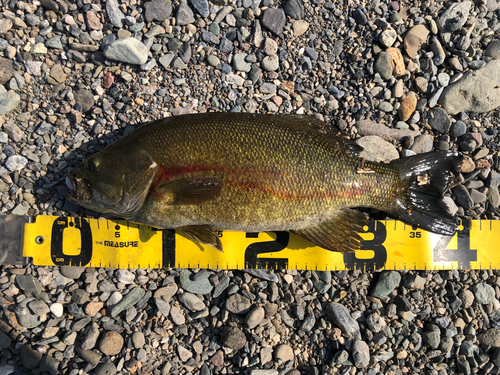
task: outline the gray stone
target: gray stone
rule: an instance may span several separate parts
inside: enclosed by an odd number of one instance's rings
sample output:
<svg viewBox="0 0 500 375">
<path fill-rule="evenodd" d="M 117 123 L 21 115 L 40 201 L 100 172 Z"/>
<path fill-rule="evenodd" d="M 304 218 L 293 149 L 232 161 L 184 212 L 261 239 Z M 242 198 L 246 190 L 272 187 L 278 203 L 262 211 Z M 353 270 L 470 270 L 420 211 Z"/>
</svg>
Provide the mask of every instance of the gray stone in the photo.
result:
<svg viewBox="0 0 500 375">
<path fill-rule="evenodd" d="M 286 362 L 294 360 L 294 354 L 293 350 L 291 346 L 287 344 L 279 344 L 274 350 L 274 359 L 280 363 L 286 363 Z"/>
<path fill-rule="evenodd" d="M 399 272 L 393 271 L 383 271 L 380 275 L 378 280 L 371 294 L 373 297 L 377 298 L 382 299 L 388 296 L 393 290 L 399 286 L 401 280 L 401 276 Z"/>
<path fill-rule="evenodd" d="M 413 144 L 410 149 L 412 151 L 418 154 L 424 153 L 432 151 L 434 141 L 433 140 L 432 136 L 428 134 L 424 134 L 422 135 L 418 135 L 415 139 Z"/>
<path fill-rule="evenodd" d="M 248 329 L 252 329 L 259 325 L 264 318 L 265 316 L 265 311 L 263 307 L 259 306 L 250 311 L 247 315 L 245 319 L 245 323 Z"/>
<path fill-rule="evenodd" d="M 356 140 L 357 144 L 363 147 L 360 157 L 363 157 L 367 160 L 378 162 L 385 162 L 387 163 L 391 161 L 399 158 L 399 154 L 395 146 L 388 142 L 377 136 L 365 136 Z"/>
<path fill-rule="evenodd" d="M 479 70 L 468 70 L 461 79 L 454 83 L 446 87 L 440 99 L 443 108 L 449 115 L 455 115 L 461 112 L 473 111 L 479 113 L 488 112 L 495 109 L 500 106 L 500 90 L 494 88 L 500 84 L 500 60 L 492 60 Z"/>
<path fill-rule="evenodd" d="M 62 50 L 63 48 L 63 46 L 61 41 L 61 37 L 60 34 L 49 39 L 45 42 L 45 46 L 53 49 L 57 49 Z"/>
<path fill-rule="evenodd" d="M 177 284 L 175 283 L 170 283 L 165 286 L 156 290 L 154 294 L 154 298 L 161 298 L 168 302 L 170 302 L 171 298 L 174 296 L 178 289 Z"/>
<path fill-rule="evenodd" d="M 182 362 L 186 362 L 189 358 L 191 358 L 193 354 L 188 350 L 181 345 L 178 345 L 177 349 L 179 357 L 180 358 Z"/>
<path fill-rule="evenodd" d="M 122 28 L 124 26 L 124 22 L 125 16 L 119 7 L 119 5 L 118 0 L 107 0 L 106 3 L 106 12 L 109 19 L 114 26 L 118 28 Z"/>
<path fill-rule="evenodd" d="M 199 311 L 201 311 L 206 308 L 206 307 L 202 300 L 199 298 L 194 294 L 187 292 L 183 293 L 178 295 L 179 302 L 180 301 L 185 307 L 194 312 Z"/>
<path fill-rule="evenodd" d="M 245 61 L 246 56 L 248 55 L 245 53 L 238 53 L 233 56 L 233 65 L 235 70 L 240 71 L 246 72 L 250 72 L 251 68 L 251 64 Z"/>
<path fill-rule="evenodd" d="M 123 284 L 128 285 L 133 283 L 135 279 L 135 275 L 133 273 L 126 269 L 120 269 L 116 271 L 115 275 L 118 281 Z"/>
<path fill-rule="evenodd" d="M 451 120 L 445 110 L 441 108 L 432 108 L 429 112 L 429 117 L 428 122 L 431 127 L 436 131 L 441 134 L 448 134 L 451 124 Z"/>
<path fill-rule="evenodd" d="M 485 55 L 490 57 L 495 60 L 500 59 L 500 40 L 496 39 L 490 42 L 487 47 L 485 53 Z"/>
<path fill-rule="evenodd" d="M 178 325 L 182 325 L 185 324 L 185 317 L 183 312 L 178 304 L 174 304 L 176 305 L 173 305 L 170 311 L 170 318 L 171 316 L 173 322 Z"/>
<path fill-rule="evenodd" d="M 260 269 L 247 269 L 243 271 L 253 276 L 259 278 L 263 280 L 269 281 L 273 283 L 277 283 L 279 281 L 278 277 L 273 271 Z"/>
<path fill-rule="evenodd" d="M 155 20 L 161 22 L 169 18 L 172 12 L 172 6 L 170 1 L 166 0 L 157 0 L 153 1 L 145 2 L 143 6 L 145 10 L 145 17 L 147 22 L 151 22 Z"/>
<path fill-rule="evenodd" d="M 29 203 L 26 201 L 24 201 L 19 204 L 12 210 L 11 214 L 14 215 L 22 216 L 27 215 L 28 211 L 29 211 L 30 207 Z"/>
<path fill-rule="evenodd" d="M 129 293 L 120 301 L 115 305 L 111 307 L 110 313 L 111 317 L 115 317 L 123 311 L 134 305 L 142 299 L 145 294 L 145 290 L 141 288 L 137 287 L 129 291 Z"/>
<path fill-rule="evenodd" d="M 455 195 L 457 204 L 467 210 L 467 209 L 471 209 L 474 205 L 474 203 L 470 196 L 470 195 L 467 189 L 462 185 L 458 185 L 452 189 L 452 193 Z"/>
<path fill-rule="evenodd" d="M 302 2 L 302 0 L 288 0 L 284 6 L 283 8 L 286 15 L 296 20 L 299 20 L 303 18 L 305 14 L 304 9 Z"/>
<path fill-rule="evenodd" d="M 495 298 L 495 291 L 492 286 L 489 285 L 484 283 L 478 283 L 473 286 L 473 288 L 475 299 L 478 303 L 483 304 L 488 304 L 492 303 Z"/>
<path fill-rule="evenodd" d="M 179 6 L 177 11 L 176 18 L 177 24 L 181 26 L 189 24 L 194 23 L 195 20 L 193 11 L 192 10 L 188 5 L 186 2 L 181 2 Z"/>
<path fill-rule="evenodd" d="M 25 167 L 28 162 L 28 161 L 25 157 L 17 155 L 12 155 L 7 158 L 5 162 L 5 166 L 8 170 L 12 171 L 16 171 L 21 170 Z"/>
<path fill-rule="evenodd" d="M 265 82 L 259 87 L 259 91 L 264 94 L 276 94 L 277 88 L 277 87 L 275 84 L 267 82 Z"/>
<path fill-rule="evenodd" d="M 457 121 L 451 126 L 450 131 L 450 136 L 454 138 L 457 138 L 465 134 L 467 130 L 467 128 L 466 124 L 462 121 Z"/>
<path fill-rule="evenodd" d="M 63 266 L 59 268 L 60 272 L 64 277 L 75 280 L 75 279 L 79 279 L 83 272 L 85 271 L 86 267 Z"/>
<path fill-rule="evenodd" d="M 448 9 L 440 16 L 437 22 L 442 39 L 447 43 L 450 42 L 452 34 L 456 31 L 462 28 L 466 22 L 468 18 L 470 9 L 473 1 L 464 1 L 462 2 L 452 3 Z"/>
<path fill-rule="evenodd" d="M 352 318 L 347 308 L 343 305 L 338 303 L 332 302 L 327 305 L 325 310 L 326 314 L 338 328 L 340 328 L 348 337 L 357 339 L 361 339 L 361 335 L 359 325 L 357 321 Z"/>
<path fill-rule="evenodd" d="M 59 366 L 60 362 L 56 359 L 48 355 L 44 355 L 40 363 L 40 370 L 42 373 L 46 372 L 51 374 L 52 375 L 58 375 L 59 373 Z"/>
<path fill-rule="evenodd" d="M 80 89 L 75 91 L 74 90 L 74 95 L 76 102 L 80 103 L 82 107 L 82 111 L 85 112 L 89 111 L 94 105 L 94 98 L 91 92 L 85 89 Z"/>
<path fill-rule="evenodd" d="M 396 129 L 390 128 L 385 125 L 376 122 L 371 120 L 363 120 L 356 122 L 357 133 L 363 136 L 377 136 L 387 141 L 400 141 L 404 137 L 416 137 L 421 133 L 418 130 L 414 131 L 406 129 Z"/>
<path fill-rule="evenodd" d="M 247 298 L 238 293 L 236 293 L 232 295 L 226 300 L 226 309 L 230 312 L 234 314 L 245 314 L 249 312 L 251 308 L 252 302 Z"/>
<path fill-rule="evenodd" d="M 143 347 L 144 346 L 146 342 L 144 333 L 140 331 L 137 331 L 133 333 L 132 337 L 132 341 L 135 349 L 139 349 Z"/>
<path fill-rule="evenodd" d="M 244 347 L 247 341 L 246 337 L 242 330 L 236 327 L 228 326 L 223 329 L 220 335 L 220 338 L 223 344 L 230 348 L 234 350 L 238 350 Z"/>
<path fill-rule="evenodd" d="M 161 298 L 155 298 L 155 303 L 158 309 L 163 316 L 168 317 L 170 313 L 171 309 L 171 308 L 170 304 Z"/>
<path fill-rule="evenodd" d="M 270 55 L 270 56 L 263 57 L 265 58 L 261 61 L 261 64 L 262 68 L 266 71 L 274 71 L 278 69 L 279 67 L 279 59 L 277 55 Z"/>
<path fill-rule="evenodd" d="M 357 368 L 364 368 L 368 367 L 370 360 L 370 353 L 369 348 L 367 343 L 361 340 L 356 339 L 353 343 L 352 349 L 352 353 L 354 364 Z"/>
<path fill-rule="evenodd" d="M 14 122 L 10 121 L 8 121 L 3 125 L 3 129 L 8 136 L 15 142 L 20 142 L 22 139 L 24 133 L 19 128 Z"/>
<path fill-rule="evenodd" d="M 18 93 L 12 92 L 8 92 L 4 93 L 0 93 L 0 115 L 5 115 L 10 112 L 14 110 L 18 107 L 21 102 L 21 98 Z"/>
<path fill-rule="evenodd" d="M 273 8 L 271 7 L 264 10 L 261 21 L 262 25 L 263 26 L 270 31 L 275 35 L 283 39 L 284 39 L 283 30 L 286 23 L 286 19 L 285 12 L 281 9 Z"/>
<path fill-rule="evenodd" d="M 375 72 L 379 73 L 382 79 L 384 80 L 388 80 L 392 77 L 394 66 L 391 55 L 388 53 L 384 51 L 383 51 L 378 54 L 374 67 Z"/>
<path fill-rule="evenodd" d="M 175 56 L 174 54 L 170 53 L 163 56 L 159 59 L 160 64 L 166 69 L 169 67 L 171 62 Z"/>
<path fill-rule="evenodd" d="M 28 295 L 37 297 L 42 291 L 42 287 L 40 283 L 37 278 L 36 278 L 31 275 L 17 275 L 16 277 L 16 281 L 18 285 L 23 292 Z"/>
<path fill-rule="evenodd" d="M 203 17 L 208 17 L 210 13 L 209 6 L 209 4 L 207 0 L 190 0 L 190 2 L 194 9 Z"/>
<path fill-rule="evenodd" d="M 89 350 L 93 348 L 96 344 L 99 334 L 99 327 L 96 322 L 92 322 L 87 328 L 84 335 L 82 342 L 81 347 L 84 350 Z"/>
<path fill-rule="evenodd" d="M 130 64 L 141 65 L 147 62 L 148 55 L 148 51 L 145 45 L 135 38 L 131 37 L 127 37 L 129 38 L 119 39 L 113 42 L 106 46 L 104 50 L 104 54 L 106 58 Z"/>
<path fill-rule="evenodd" d="M 210 54 L 206 57 L 207 63 L 211 66 L 215 67 L 220 64 L 220 59 L 216 56 Z"/>
<path fill-rule="evenodd" d="M 497 348 L 500 347 L 500 329 L 492 328 L 490 328 L 485 332 L 477 335 L 478 342 L 482 345 L 486 347 L 493 347 Z"/>
<path fill-rule="evenodd" d="M 197 294 L 207 294 L 212 291 L 213 287 L 209 279 L 213 273 L 206 270 L 200 270 L 197 274 L 189 270 L 182 270 L 180 274 L 180 283 L 182 288 L 186 291 Z"/>
<path fill-rule="evenodd" d="M 0 350 L 6 349 L 10 347 L 11 343 L 11 338 L 5 332 L 1 331 L 0 332 Z"/>
<path fill-rule="evenodd" d="M 28 297 L 22 301 L 16 306 L 15 311 L 17 319 L 20 325 L 26 328 L 31 329 L 36 327 L 41 324 L 41 320 L 39 320 L 39 315 L 31 310 L 28 306 L 29 302 L 30 303 L 36 300 Z"/>
<path fill-rule="evenodd" d="M 184 62 L 180 57 L 175 57 L 173 61 L 172 66 L 173 69 L 183 70 L 187 68 L 187 66 Z"/>
<path fill-rule="evenodd" d="M 42 358 L 43 354 L 32 348 L 30 344 L 26 344 L 21 347 L 20 352 L 20 356 L 23 366 L 29 369 L 34 369 L 38 367 Z"/>
<path fill-rule="evenodd" d="M 95 368 L 94 373 L 96 375 L 114 375 L 118 372 L 117 371 L 116 365 L 112 362 L 108 362 L 100 364 Z"/>
</svg>

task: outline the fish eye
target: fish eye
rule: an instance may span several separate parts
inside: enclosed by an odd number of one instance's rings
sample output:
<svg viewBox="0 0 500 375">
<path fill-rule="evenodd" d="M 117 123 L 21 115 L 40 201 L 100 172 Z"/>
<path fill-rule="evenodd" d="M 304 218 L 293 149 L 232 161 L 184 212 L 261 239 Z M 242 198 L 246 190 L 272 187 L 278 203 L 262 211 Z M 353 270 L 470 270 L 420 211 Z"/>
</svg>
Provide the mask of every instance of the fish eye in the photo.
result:
<svg viewBox="0 0 500 375">
<path fill-rule="evenodd" d="M 97 158 L 91 158 L 88 162 L 87 167 L 89 171 L 95 171 L 99 165 L 99 159 Z"/>
</svg>

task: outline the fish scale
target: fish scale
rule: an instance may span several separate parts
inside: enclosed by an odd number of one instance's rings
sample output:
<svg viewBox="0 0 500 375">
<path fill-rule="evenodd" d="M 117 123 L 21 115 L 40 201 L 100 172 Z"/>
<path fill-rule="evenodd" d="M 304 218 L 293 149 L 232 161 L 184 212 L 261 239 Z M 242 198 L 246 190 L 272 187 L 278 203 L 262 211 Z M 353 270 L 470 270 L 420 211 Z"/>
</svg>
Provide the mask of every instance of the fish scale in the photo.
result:
<svg viewBox="0 0 500 375">
<path fill-rule="evenodd" d="M 418 156 L 385 164 L 366 161 L 358 156 L 362 148 L 354 143 L 338 136 L 321 134 L 316 129 L 326 127 L 323 122 L 313 117 L 296 115 L 267 115 L 224 113 L 206 113 L 161 119 L 142 126 L 88 159 L 68 176 L 77 188 L 66 195 L 69 200 L 100 212 L 111 212 L 135 222 L 161 228 L 177 228 L 199 242 L 221 246 L 211 229 L 259 232 L 264 231 L 293 231 L 318 245 L 332 250 L 347 251 L 355 250 L 361 239 L 358 234 L 366 223 L 364 215 L 350 207 L 369 207 L 385 211 L 411 224 L 442 233 L 449 233 L 456 229 L 456 220 L 442 209 L 442 195 L 456 175 L 460 157 L 454 152 Z"/>
</svg>

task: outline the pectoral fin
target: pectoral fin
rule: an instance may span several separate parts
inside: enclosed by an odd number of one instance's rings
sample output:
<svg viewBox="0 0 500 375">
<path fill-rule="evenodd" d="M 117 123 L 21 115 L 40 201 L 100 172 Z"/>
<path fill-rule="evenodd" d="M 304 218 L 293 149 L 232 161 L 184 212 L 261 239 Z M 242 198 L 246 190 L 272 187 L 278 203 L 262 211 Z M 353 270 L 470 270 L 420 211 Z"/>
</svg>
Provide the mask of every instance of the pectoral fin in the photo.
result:
<svg viewBox="0 0 500 375">
<path fill-rule="evenodd" d="M 215 247 L 219 251 L 223 252 L 223 247 L 221 242 L 217 234 L 211 230 L 211 227 L 207 226 L 182 226 L 184 227 L 175 228 L 194 240 L 202 244 L 209 245 Z"/>
<path fill-rule="evenodd" d="M 222 180 L 215 178 L 193 178 L 189 179 L 182 179 L 168 182 L 157 187 L 155 191 L 163 196 L 168 197 L 167 202 L 171 204 L 199 204 L 214 199 L 219 196 L 222 189 L 223 184 Z"/>
<path fill-rule="evenodd" d="M 364 214 L 359 211 L 348 209 L 343 209 L 335 216 L 323 222 L 316 226 L 293 232 L 295 233 L 320 247 L 333 251 L 343 252 L 342 253 L 355 251 L 360 249 L 360 242 L 362 239 L 358 234 L 364 232 L 362 227 L 368 224 Z"/>
</svg>

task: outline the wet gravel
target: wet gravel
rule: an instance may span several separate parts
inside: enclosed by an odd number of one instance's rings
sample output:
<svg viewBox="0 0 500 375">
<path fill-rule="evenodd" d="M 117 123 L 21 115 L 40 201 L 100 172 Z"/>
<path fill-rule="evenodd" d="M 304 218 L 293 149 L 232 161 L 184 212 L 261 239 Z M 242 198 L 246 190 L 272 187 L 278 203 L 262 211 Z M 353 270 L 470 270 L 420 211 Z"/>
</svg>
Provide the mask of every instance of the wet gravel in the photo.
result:
<svg viewBox="0 0 500 375">
<path fill-rule="evenodd" d="M 66 173 L 83 159 L 146 121 L 172 115 L 212 111 L 311 114 L 325 121 L 324 133 L 341 130 L 364 146 L 368 154 L 383 160 L 435 150 L 459 150 L 466 156 L 462 169 L 463 183 L 447 193 L 450 209 L 465 219 L 499 219 L 499 140 L 500 75 L 499 4 L 496 0 L 452 2 L 373 2 L 365 5 L 317 0 L 261 0 L 118 1 L 3 1 L 0 15 L 0 215 L 97 215 L 64 200 Z M 500 273 L 496 271 L 385 271 L 381 272 L 243 271 L 152 269 L 122 270 L 81 267 L 0 267 L 0 374 L 214 374 L 247 373 L 255 375 L 338 374 L 484 374 L 500 372 Z"/>
</svg>

